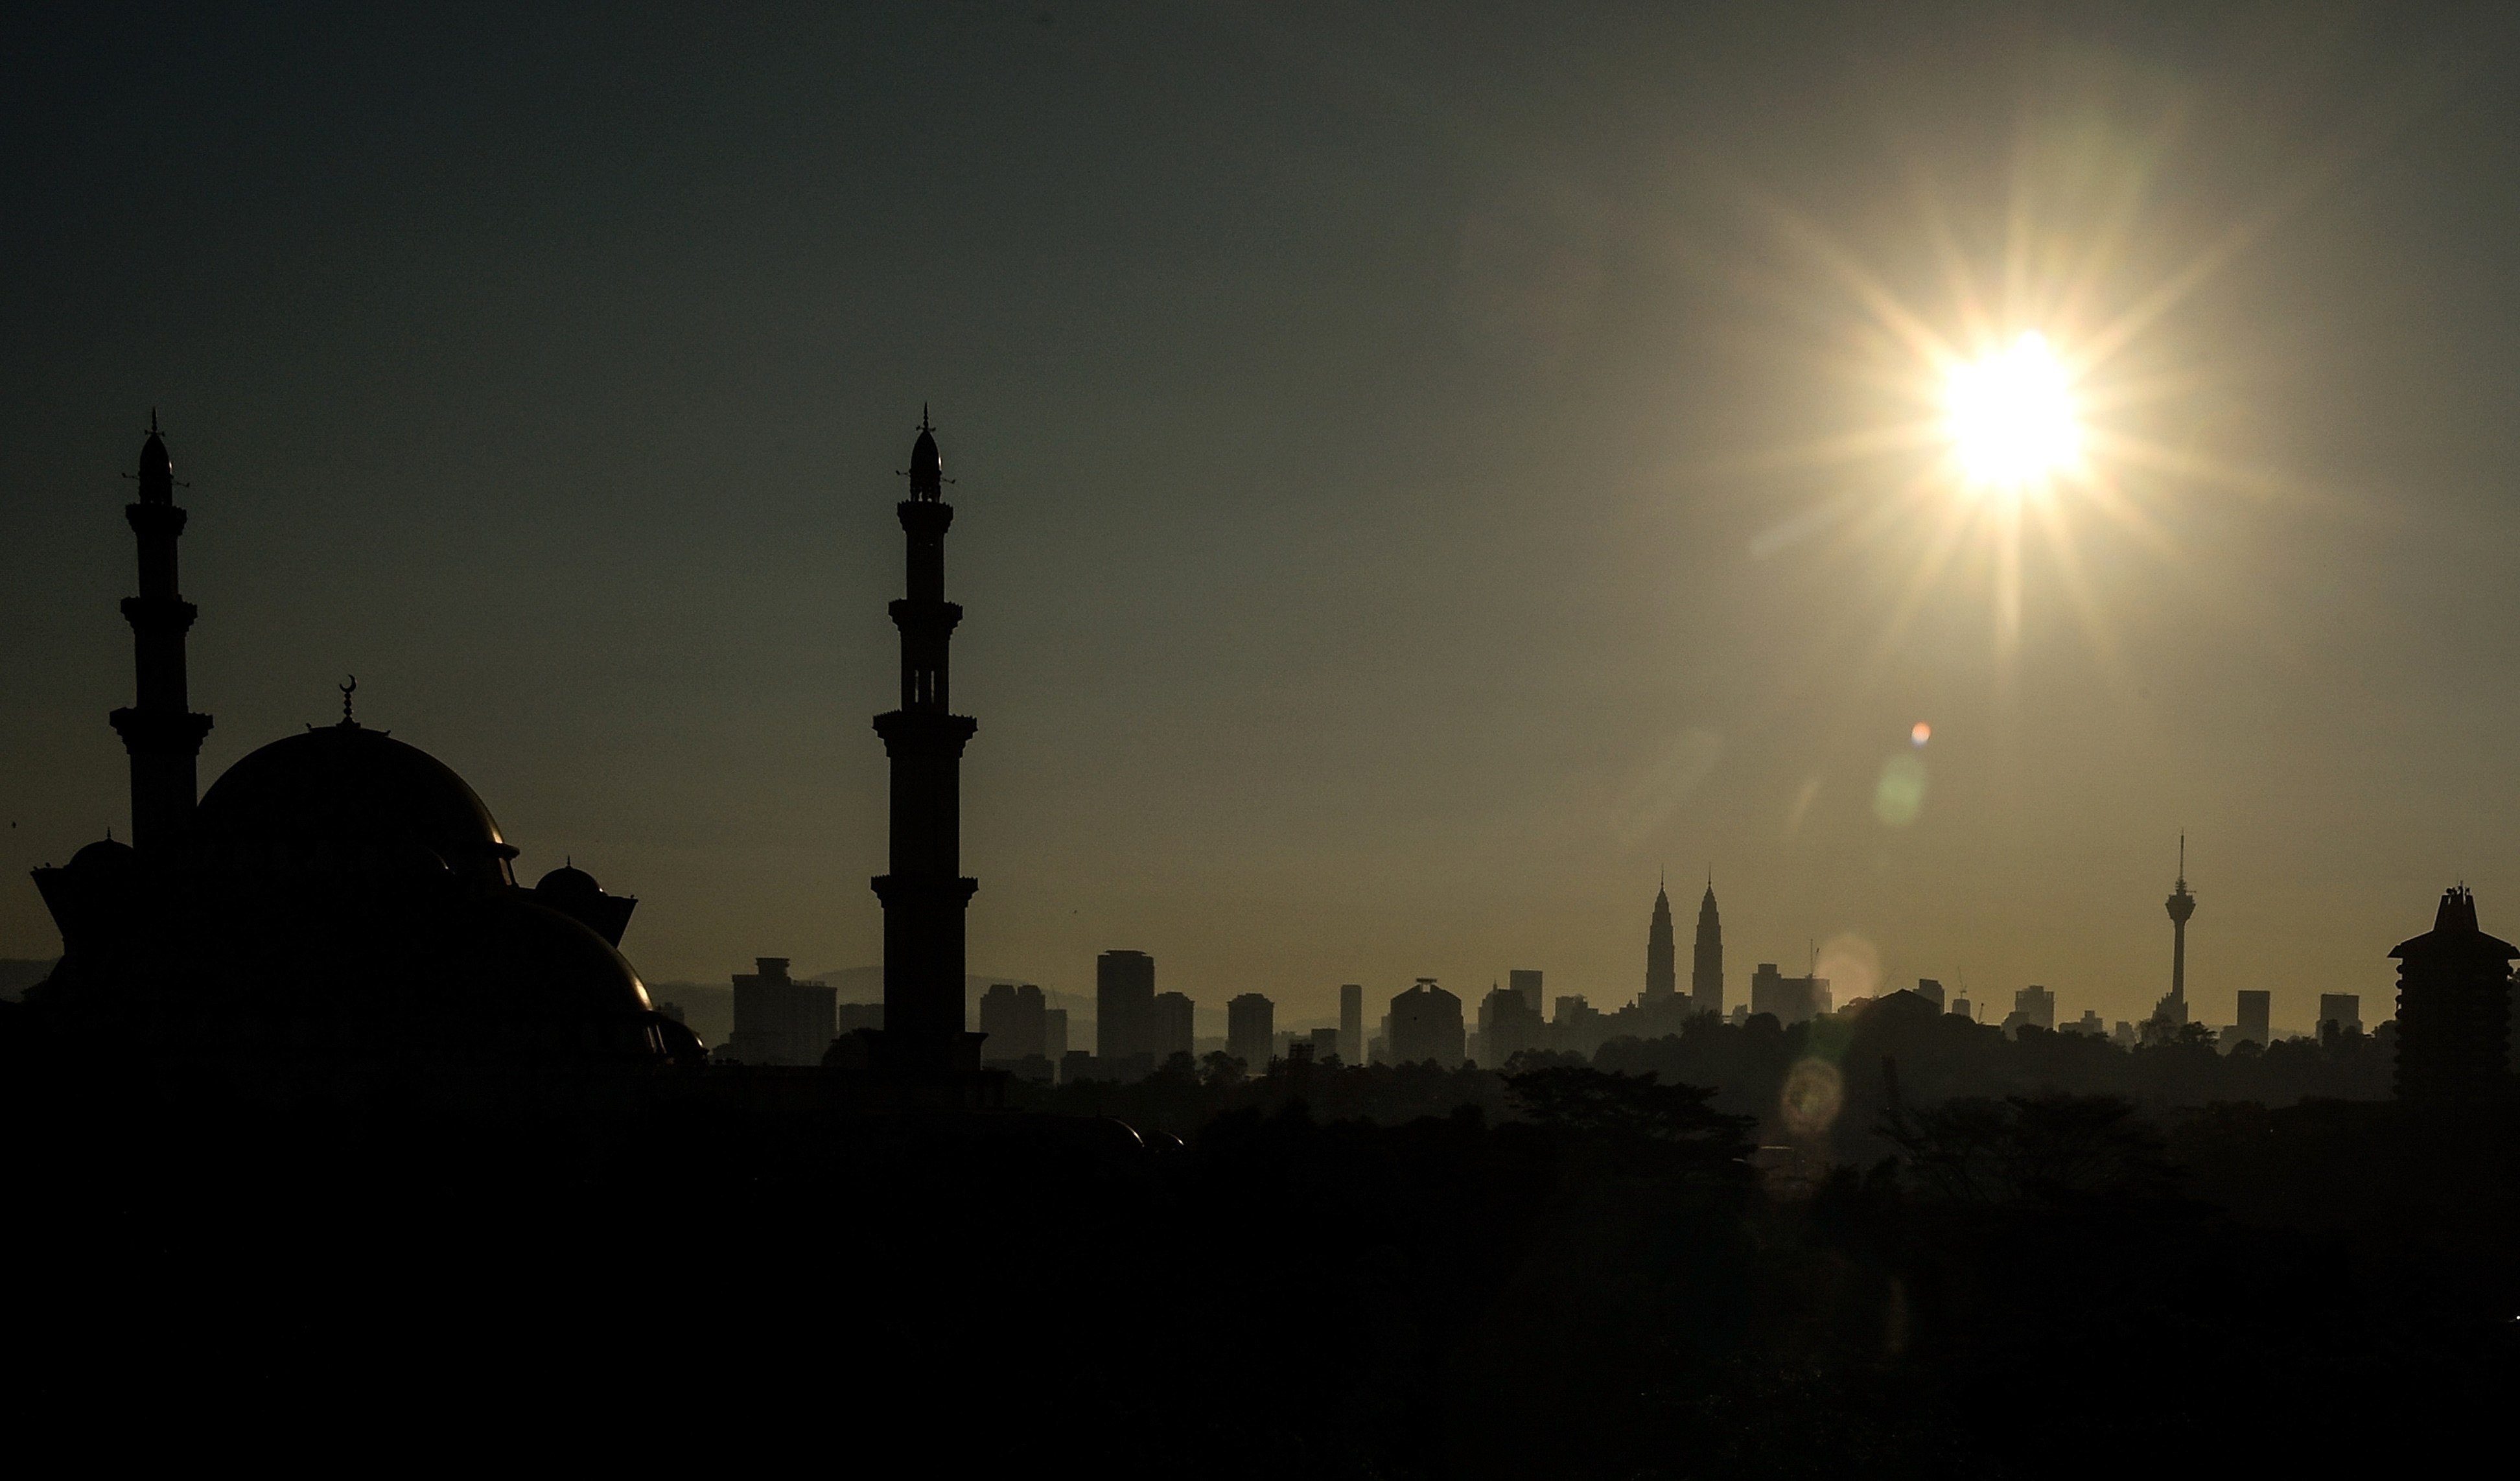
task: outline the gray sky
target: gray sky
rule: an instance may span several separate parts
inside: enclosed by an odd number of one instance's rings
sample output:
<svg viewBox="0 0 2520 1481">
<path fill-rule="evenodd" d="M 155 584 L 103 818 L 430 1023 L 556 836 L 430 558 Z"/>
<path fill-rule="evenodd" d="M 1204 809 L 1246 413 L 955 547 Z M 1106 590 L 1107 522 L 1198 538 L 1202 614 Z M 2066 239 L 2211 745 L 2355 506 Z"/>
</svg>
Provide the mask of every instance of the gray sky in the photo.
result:
<svg viewBox="0 0 2520 1481">
<path fill-rule="evenodd" d="M 2129 1018 L 2165 986 L 2176 835 L 2190 832 L 2192 996 L 2219 1022 L 2239 987 L 2272 988 L 2278 1024 L 2307 1025 L 2318 991 L 2387 992 L 2389 945 L 2426 927 L 2440 887 L 2474 884 L 2488 928 L 2520 935 L 2513 844 L 2520 366 L 2520 32 L 2494 8 L 1050 6 L 699 12 L 81 8 L 20 23 L 0 46 L 0 956 L 57 949 L 25 871 L 126 822 L 123 755 L 103 715 L 130 696 L 123 484 L 151 405 L 165 417 L 193 520 L 183 547 L 206 780 L 248 749 L 335 712 L 334 683 L 356 672 L 363 715 L 463 771 L 537 874 L 568 857 L 643 902 L 625 946 L 650 980 L 722 976 L 768 953 L 815 970 L 878 960 L 884 758 L 867 719 L 893 699 L 898 479 L 922 400 L 932 404 L 953 476 L 956 700 L 981 720 L 965 771 L 972 966 L 1081 989 L 1099 949 L 1136 946 L 1202 1004 L 1259 989 L 1298 1023 L 1429 973 L 1473 996 L 1515 965 L 1609 1007 L 1637 991 L 1656 871 L 1669 867 L 1686 926 L 1712 865 L 1736 998 L 1753 965 L 1829 950 L 1838 978 L 1937 976 L 2000 1007 L 2024 982 Z M 2017 541 L 1927 440 L 1941 376 L 1919 341 L 1968 348 L 2040 329 L 2082 375 L 2092 472 L 2026 505 Z M 1881 805 L 1883 768 L 1904 755 L 1926 779 L 1912 819 Z"/>
</svg>

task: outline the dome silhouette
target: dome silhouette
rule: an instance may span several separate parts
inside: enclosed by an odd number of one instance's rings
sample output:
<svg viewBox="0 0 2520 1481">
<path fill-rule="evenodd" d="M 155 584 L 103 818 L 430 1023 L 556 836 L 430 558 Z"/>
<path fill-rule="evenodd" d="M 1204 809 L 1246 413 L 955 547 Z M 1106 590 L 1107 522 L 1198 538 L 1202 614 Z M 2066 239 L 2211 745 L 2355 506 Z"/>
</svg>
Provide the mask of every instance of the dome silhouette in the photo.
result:
<svg viewBox="0 0 2520 1481">
<path fill-rule="evenodd" d="M 284 739 L 255 750 L 232 766 L 202 798 L 195 825 L 197 842 L 207 862 L 248 881 L 270 884 L 301 883 L 352 875 L 419 877 L 435 874 L 468 890 L 512 885 L 510 862 L 516 855 L 481 799 L 457 773 L 428 753 L 378 731 L 345 722 Z"/>
</svg>

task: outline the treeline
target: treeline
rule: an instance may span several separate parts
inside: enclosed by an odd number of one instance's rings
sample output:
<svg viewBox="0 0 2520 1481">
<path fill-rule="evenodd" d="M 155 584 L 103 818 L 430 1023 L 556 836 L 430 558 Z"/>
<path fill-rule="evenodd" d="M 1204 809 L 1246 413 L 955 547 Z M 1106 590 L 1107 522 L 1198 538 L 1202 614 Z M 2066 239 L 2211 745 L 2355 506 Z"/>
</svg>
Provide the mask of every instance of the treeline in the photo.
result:
<svg viewBox="0 0 2520 1481">
<path fill-rule="evenodd" d="M 1017 1085 L 1010 1094 L 1026 1109 L 1117 1117 L 1143 1130 L 1187 1137 L 1217 1115 L 1244 1107 L 1266 1111 L 1299 1100 L 1324 1119 L 1396 1124 L 1471 1105 L 1494 1120 L 1519 1115 L 1506 1082 L 1510 1073 L 1569 1063 L 1713 1089 L 1715 1108 L 1751 1119 L 1762 1141 L 1792 1144 L 1824 1158 L 1868 1163 L 1891 1152 L 1877 1126 L 1895 1100 L 1919 1106 L 1958 1099 L 2060 1093 L 2120 1098 L 2150 1113 L 2229 1102 L 2277 1107 L 2313 1100 L 2381 1100 L 2391 1097 L 2393 1066 L 2388 1043 L 2362 1034 L 2320 1043 L 2294 1041 L 2220 1054 L 2199 1029 L 2173 1042 L 2125 1050 L 2087 1035 L 2024 1028 L 2014 1037 L 1954 1014 L 1864 1011 L 1783 1027 L 1764 1013 L 1740 1025 L 1700 1016 L 1676 1035 L 1609 1040 L 1593 1055 L 1523 1054 L 1505 1066 L 1445 1069 L 1432 1064 L 1344 1067 L 1279 1061 L 1257 1075 L 1219 1055 L 1195 1063 L 1183 1056 L 1137 1084 Z"/>
</svg>

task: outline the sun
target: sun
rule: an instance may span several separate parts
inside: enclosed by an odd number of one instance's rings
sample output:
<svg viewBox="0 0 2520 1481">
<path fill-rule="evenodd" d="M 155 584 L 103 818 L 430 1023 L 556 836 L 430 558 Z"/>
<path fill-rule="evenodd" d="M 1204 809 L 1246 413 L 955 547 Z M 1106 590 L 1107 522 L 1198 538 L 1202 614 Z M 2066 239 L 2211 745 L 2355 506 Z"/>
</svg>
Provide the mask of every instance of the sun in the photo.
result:
<svg viewBox="0 0 2520 1481">
<path fill-rule="evenodd" d="M 1949 372 L 1945 389 L 1946 427 L 1963 475 L 1973 484 L 2017 492 L 2074 468 L 2080 461 L 2083 439 L 2068 372 L 2040 333 L 2023 333 L 2010 346 L 1974 362 L 1956 365 Z"/>
</svg>

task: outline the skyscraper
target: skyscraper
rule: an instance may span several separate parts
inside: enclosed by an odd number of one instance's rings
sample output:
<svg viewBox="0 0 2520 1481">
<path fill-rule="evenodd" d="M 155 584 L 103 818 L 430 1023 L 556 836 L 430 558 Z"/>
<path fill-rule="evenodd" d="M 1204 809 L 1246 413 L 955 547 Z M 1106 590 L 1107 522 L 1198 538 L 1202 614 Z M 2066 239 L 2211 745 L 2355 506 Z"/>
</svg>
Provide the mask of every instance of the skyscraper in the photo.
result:
<svg viewBox="0 0 2520 1481">
<path fill-rule="evenodd" d="M 979 1002 L 979 1029 L 985 1037 L 982 1054 L 987 1061 L 1004 1061 L 1046 1055 L 1046 1001 L 1038 985 L 1000 983 L 989 985 Z"/>
<path fill-rule="evenodd" d="M 817 982 L 796 982 L 789 976 L 789 958 L 757 958 L 755 973 L 732 975 L 734 1028 L 731 1039 L 721 1052 L 725 1058 L 745 1064 L 820 1065 L 836 1033 L 835 989 Z"/>
<path fill-rule="evenodd" d="M 1465 1056 L 1465 1037 L 1460 998 L 1438 987 L 1436 978 L 1420 977 L 1413 987 L 1391 1000 L 1388 1033 L 1388 1056 L 1393 1063 L 1405 1064 L 1432 1060 L 1446 1068 L 1458 1068 Z"/>
<path fill-rule="evenodd" d="M 1350 983 L 1341 985 L 1339 992 L 1340 1011 L 1339 1054 L 1344 1063 L 1351 1065 L 1364 1065 L 1367 1061 L 1367 1049 L 1364 1026 L 1362 985 Z"/>
<path fill-rule="evenodd" d="M 2463 1100 L 2491 1099 L 2507 1091 L 2510 1079 L 2507 1057 L 2510 1016 L 2510 964 L 2520 949 L 2480 930 L 2473 894 L 2460 885 L 2444 892 L 2433 930 L 2400 944 L 2389 955 L 2400 962 L 2396 1068 L 2397 1094 L 2404 1100 Z"/>
<path fill-rule="evenodd" d="M 1546 1022 L 1548 1007 L 1544 994 L 1544 972 L 1536 969 L 1510 969 L 1508 974 L 1507 984 L 1509 989 L 1523 996 L 1533 1013 L 1535 1021 Z"/>
<path fill-rule="evenodd" d="M 884 908 L 884 1026 L 877 1050 L 887 1069 L 918 1074 L 977 1069 L 980 1040 L 965 1031 L 965 912 L 978 882 L 959 873 L 959 764 L 977 721 L 950 713 L 949 645 L 963 608 L 945 600 L 944 540 L 955 511 L 941 500 L 941 456 L 924 413 L 911 456 L 909 497 L 896 505 L 907 547 L 907 595 L 888 606 L 901 638 L 900 707 L 874 720 L 890 759 L 890 870 L 871 881 Z"/>
<path fill-rule="evenodd" d="M 1701 902 L 1694 942 L 1690 1010 L 1694 1013 L 1722 1014 L 1724 1009 L 1723 953 L 1719 913 L 1710 878 Z"/>
<path fill-rule="evenodd" d="M 2355 1037 L 2362 1033 L 2359 994 L 2321 994 L 2318 999 L 2317 1032 L 2322 1043 L 2336 1036 Z"/>
<path fill-rule="evenodd" d="M 187 830 L 198 800 L 197 755 L 212 723 L 211 716 L 190 712 L 185 639 L 199 612 L 179 593 L 177 545 L 188 518 L 186 510 L 174 504 L 171 462 L 154 414 L 136 476 L 139 499 L 124 509 L 137 539 L 140 595 L 123 600 L 120 609 L 133 631 L 137 676 L 135 704 L 112 711 L 108 719 L 124 741 L 130 766 L 133 846 L 144 857 L 172 853 Z"/>
<path fill-rule="evenodd" d="M 2242 990 L 2237 993 L 2237 1007 L 2234 1039 L 2266 1047 L 2271 1041 L 2271 993 L 2267 990 Z"/>
<path fill-rule="evenodd" d="M 1517 1053 L 1541 1048 L 1545 1025 L 1541 1014 L 1533 1010 L 1525 994 L 1508 987 L 1492 991 L 1480 1005 L 1477 1016 L 1479 1040 L 1476 1056 L 1482 1064 L 1493 1069 L 1504 1065 Z"/>
<path fill-rule="evenodd" d="M 1104 952 L 1097 961 L 1097 1055 L 1105 1062 L 1152 1051 L 1152 1008 L 1156 965 L 1148 954 L 1130 949 Z"/>
<path fill-rule="evenodd" d="M 1676 951 L 1673 919 L 1666 890 L 1659 882 L 1650 922 L 1644 985 L 1641 1001 L 1647 1008 L 1657 1008 L 1669 1002 L 1676 993 Z"/>
<path fill-rule="evenodd" d="M 2032 985 L 2016 991 L 2014 1010 L 2004 1020 L 2002 1027 L 2009 1036 L 2024 1026 L 2032 1026 L 2052 1031 L 2054 1027 L 2054 994 L 2044 986 Z"/>
<path fill-rule="evenodd" d="M 1194 1055 L 1194 1003 L 1187 995 L 1177 992 L 1155 994 L 1150 1003 L 1148 1051 L 1158 1068 L 1177 1055 L 1191 1056 Z"/>
<path fill-rule="evenodd" d="M 1265 1072 L 1273 1057 L 1274 1042 L 1274 1004 L 1262 994 L 1246 992 L 1228 1001 L 1228 1053 L 1244 1063 L 1249 1072 L 1256 1075 Z"/>
</svg>

